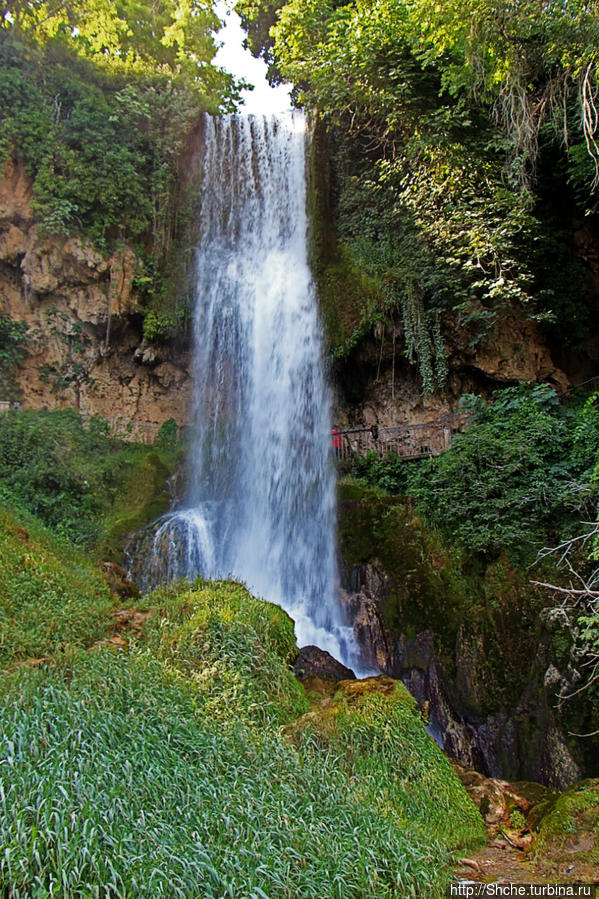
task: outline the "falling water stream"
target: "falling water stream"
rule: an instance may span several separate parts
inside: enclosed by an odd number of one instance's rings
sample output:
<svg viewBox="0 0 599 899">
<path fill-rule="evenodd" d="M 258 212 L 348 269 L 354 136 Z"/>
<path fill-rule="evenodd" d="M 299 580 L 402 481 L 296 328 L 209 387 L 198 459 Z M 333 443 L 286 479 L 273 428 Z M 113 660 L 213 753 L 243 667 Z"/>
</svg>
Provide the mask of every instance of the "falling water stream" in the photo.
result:
<svg viewBox="0 0 599 899">
<path fill-rule="evenodd" d="M 160 522 L 147 570 L 149 581 L 182 576 L 231 577 L 244 581 L 254 593 L 282 606 L 294 620 L 299 645 L 316 644 L 347 664 L 357 666 L 355 643 L 339 602 L 336 554 L 334 470 L 330 456 L 330 398 L 323 371 L 320 325 L 308 257 L 306 199 L 306 127 L 303 115 L 292 112 L 277 116 L 206 116 L 196 272 L 194 340 L 194 439 L 189 490 L 185 505 Z"/>
</svg>

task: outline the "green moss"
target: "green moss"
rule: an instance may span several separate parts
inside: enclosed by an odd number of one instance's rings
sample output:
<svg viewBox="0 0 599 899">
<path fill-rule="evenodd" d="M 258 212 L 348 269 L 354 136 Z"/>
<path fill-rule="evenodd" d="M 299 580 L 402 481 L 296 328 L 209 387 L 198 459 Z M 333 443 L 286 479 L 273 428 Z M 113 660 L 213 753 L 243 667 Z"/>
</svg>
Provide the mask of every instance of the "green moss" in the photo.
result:
<svg viewBox="0 0 599 899">
<path fill-rule="evenodd" d="M 348 578 L 354 566 L 366 565 L 382 569 L 386 577 L 382 609 L 387 623 L 395 634 L 410 637 L 430 629 L 435 633 L 435 651 L 443 662 L 446 675 L 454 680 L 463 706 L 478 716 L 515 709 L 527 681 L 538 680 L 541 692 L 543 671 L 535 667 L 541 628 L 539 617 L 544 602 L 541 592 L 530 584 L 530 574 L 517 568 L 504 556 L 486 565 L 451 546 L 419 519 L 408 499 L 391 495 L 357 481 L 346 479 L 339 481 L 339 531 L 341 551 Z"/>
<path fill-rule="evenodd" d="M 297 721 L 293 733 L 296 740 L 302 738 L 316 744 L 322 752 L 333 752 L 341 766 L 354 778 L 357 794 L 367 791 L 375 801 L 378 815 L 399 828 L 408 828 L 415 838 L 431 844 L 439 842 L 451 849 L 476 846 L 485 842 L 485 832 L 481 817 L 456 776 L 447 758 L 428 735 L 413 698 L 401 683 L 384 677 L 355 682 L 342 682 L 329 704 Z"/>
<path fill-rule="evenodd" d="M 140 529 L 166 512 L 172 503 L 172 497 L 168 490 L 167 480 L 172 475 L 182 454 L 174 449 L 168 448 L 154 449 L 140 445 L 130 445 L 123 448 L 115 461 L 114 470 L 115 487 L 112 491 L 111 503 L 105 514 L 102 525 L 107 536 L 98 545 L 95 553 L 111 560 L 121 561 L 123 539 L 129 534 Z"/>
<path fill-rule="evenodd" d="M 590 779 L 576 784 L 556 799 L 554 803 L 548 804 L 546 812 L 537 823 L 538 833 L 535 843 L 535 858 L 548 864 L 558 866 L 559 870 L 564 870 L 568 862 L 575 861 L 578 867 L 582 864 L 588 867 L 589 873 L 596 872 L 599 864 L 599 779 Z"/>
<path fill-rule="evenodd" d="M 311 227 L 311 244 L 313 268 L 321 307 L 325 345 L 330 356 L 335 359 L 342 359 L 369 333 L 375 320 L 380 317 L 384 294 L 381 284 L 352 261 L 350 249 L 339 242 L 332 220 L 329 178 L 329 162 L 330 152 L 326 131 L 321 121 L 316 120 L 311 145 L 311 176 L 308 204 Z"/>
<path fill-rule="evenodd" d="M 322 267 L 318 279 L 318 286 L 323 318 L 323 328 L 326 345 L 331 356 L 336 359 L 344 358 L 371 330 L 374 323 L 380 318 L 381 300 L 380 286 L 374 278 L 368 276 L 351 261 L 349 253 L 345 247 L 339 247 L 334 261 Z"/>
</svg>

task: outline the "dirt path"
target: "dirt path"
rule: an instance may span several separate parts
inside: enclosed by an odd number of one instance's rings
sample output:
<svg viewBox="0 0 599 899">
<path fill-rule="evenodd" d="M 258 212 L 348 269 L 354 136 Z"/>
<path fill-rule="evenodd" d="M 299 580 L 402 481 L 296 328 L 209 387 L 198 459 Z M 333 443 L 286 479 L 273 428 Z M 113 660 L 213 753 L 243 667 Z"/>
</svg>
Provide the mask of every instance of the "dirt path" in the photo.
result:
<svg viewBox="0 0 599 899">
<path fill-rule="evenodd" d="M 506 838 L 500 835 L 490 840 L 489 844 L 470 854 L 458 862 L 454 873 L 457 881 L 471 881 L 487 883 L 503 882 L 510 883 L 531 883 L 544 884 L 553 882 L 535 872 L 531 864 L 527 859 L 523 848 L 518 848 L 510 844 Z"/>
</svg>

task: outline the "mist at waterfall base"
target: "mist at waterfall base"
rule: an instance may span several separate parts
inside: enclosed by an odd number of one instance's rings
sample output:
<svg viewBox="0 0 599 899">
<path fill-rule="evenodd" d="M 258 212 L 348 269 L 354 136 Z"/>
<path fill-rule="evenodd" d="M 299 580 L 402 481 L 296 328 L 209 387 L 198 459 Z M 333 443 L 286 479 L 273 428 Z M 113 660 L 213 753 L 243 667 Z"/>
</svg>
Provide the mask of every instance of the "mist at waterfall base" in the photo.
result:
<svg viewBox="0 0 599 899">
<path fill-rule="evenodd" d="M 189 493 L 185 505 L 160 521 L 145 569 L 145 587 L 179 577 L 233 578 L 244 582 L 253 593 L 281 606 L 294 618 L 298 645 L 315 644 L 355 670 L 360 668 L 353 632 L 344 617 L 339 598 L 339 581 L 336 558 L 335 484 L 330 445 L 330 398 L 323 371 L 320 324 L 308 258 L 306 200 L 306 129 L 304 116 L 296 112 L 273 116 L 205 116 L 196 276 L 194 335 L 194 432 Z"/>
</svg>

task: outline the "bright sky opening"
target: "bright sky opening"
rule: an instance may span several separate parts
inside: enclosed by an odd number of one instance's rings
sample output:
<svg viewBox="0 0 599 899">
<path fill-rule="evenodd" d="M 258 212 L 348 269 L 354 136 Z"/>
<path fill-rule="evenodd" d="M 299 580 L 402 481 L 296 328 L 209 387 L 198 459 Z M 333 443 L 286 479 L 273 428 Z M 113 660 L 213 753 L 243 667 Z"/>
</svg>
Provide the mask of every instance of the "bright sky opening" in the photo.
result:
<svg viewBox="0 0 599 899">
<path fill-rule="evenodd" d="M 215 63 L 234 75 L 254 85 L 254 89 L 242 91 L 243 106 L 240 111 L 251 114 L 274 114 L 288 111 L 291 107 L 289 92 L 290 86 L 280 85 L 274 88 L 269 85 L 266 79 L 267 66 L 263 61 L 252 56 L 249 50 L 243 48 L 245 33 L 241 26 L 239 16 L 223 2 L 218 2 L 215 7 L 217 14 L 220 18 L 225 20 L 225 26 L 217 33 L 217 42 L 223 42 L 215 58 Z"/>
</svg>

